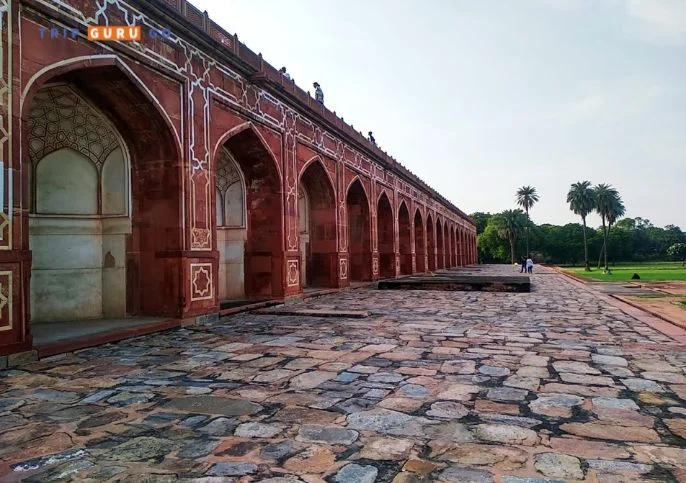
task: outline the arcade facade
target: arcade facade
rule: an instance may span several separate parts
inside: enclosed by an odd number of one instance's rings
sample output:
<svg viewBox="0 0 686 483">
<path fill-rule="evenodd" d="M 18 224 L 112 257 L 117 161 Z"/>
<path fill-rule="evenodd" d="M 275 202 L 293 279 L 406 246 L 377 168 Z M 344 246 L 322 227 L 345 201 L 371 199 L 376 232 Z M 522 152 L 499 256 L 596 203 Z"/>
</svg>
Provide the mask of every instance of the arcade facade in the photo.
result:
<svg viewBox="0 0 686 483">
<path fill-rule="evenodd" d="M 221 301 L 280 299 L 318 288 L 342 288 L 354 283 L 471 264 L 476 262 L 476 231 L 471 219 L 237 40 L 184 0 L 109 2 L 66 0 L 59 2 L 0 0 L 2 35 L 0 39 L 0 128 L 2 207 L 0 223 L 0 356 L 32 349 L 31 324 L 144 316 L 185 319 L 218 312 Z M 86 37 L 87 25 L 120 25 L 133 18 L 146 29 L 171 31 L 168 37 L 143 35 L 140 42 L 90 42 Z M 58 27 L 80 35 L 45 36 Z"/>
</svg>

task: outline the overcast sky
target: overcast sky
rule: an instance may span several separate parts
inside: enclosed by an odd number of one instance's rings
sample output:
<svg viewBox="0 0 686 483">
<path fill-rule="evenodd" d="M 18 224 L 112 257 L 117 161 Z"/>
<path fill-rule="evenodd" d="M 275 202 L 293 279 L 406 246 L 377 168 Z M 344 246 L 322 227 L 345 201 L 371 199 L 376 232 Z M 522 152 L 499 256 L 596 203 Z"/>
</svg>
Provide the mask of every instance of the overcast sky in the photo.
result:
<svg viewBox="0 0 686 483">
<path fill-rule="evenodd" d="M 362 132 L 373 130 L 377 144 L 466 212 L 499 211 L 514 207 L 515 188 L 529 184 L 536 187 L 542 197 L 531 213 L 535 223 L 564 223 L 577 220 L 564 201 L 570 184 L 581 180 L 612 183 L 624 198 L 628 216 L 649 218 L 656 225 L 676 224 L 686 229 L 686 0 L 295 0 L 191 0 L 194 4 L 276 67 L 286 66 L 298 85 L 309 91 L 314 80 L 322 84 L 326 105 Z"/>
</svg>

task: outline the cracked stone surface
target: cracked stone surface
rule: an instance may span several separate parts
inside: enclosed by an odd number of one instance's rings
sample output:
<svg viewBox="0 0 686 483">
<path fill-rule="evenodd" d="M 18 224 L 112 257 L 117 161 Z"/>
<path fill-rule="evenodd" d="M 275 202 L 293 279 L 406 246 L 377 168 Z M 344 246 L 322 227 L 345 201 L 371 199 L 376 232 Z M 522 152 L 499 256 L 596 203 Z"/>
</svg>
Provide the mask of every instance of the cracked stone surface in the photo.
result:
<svg viewBox="0 0 686 483">
<path fill-rule="evenodd" d="M 364 319 L 239 314 L 211 324 L 167 331 L 47 359 L 0 372 L 0 481 L 218 481 L 291 483 L 296 482 L 460 482 L 533 483 L 565 481 L 614 482 L 686 482 L 686 348 L 555 272 L 539 266 L 532 278 L 531 294 L 473 292 L 385 291 L 363 288 L 298 301 L 297 308 L 329 310 L 368 310 L 371 315 Z M 480 273 L 509 275 L 510 266 L 479 266 Z"/>
</svg>

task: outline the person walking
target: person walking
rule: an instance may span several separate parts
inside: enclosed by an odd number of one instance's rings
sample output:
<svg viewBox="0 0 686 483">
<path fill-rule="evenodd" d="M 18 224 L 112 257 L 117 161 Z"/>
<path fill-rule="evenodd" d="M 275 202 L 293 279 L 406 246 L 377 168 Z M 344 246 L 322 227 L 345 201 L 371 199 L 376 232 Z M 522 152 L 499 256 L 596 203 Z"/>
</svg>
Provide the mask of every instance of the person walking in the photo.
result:
<svg viewBox="0 0 686 483">
<path fill-rule="evenodd" d="M 530 274 L 532 274 L 534 264 L 532 259 L 530 254 L 528 259 L 527 257 L 526 264 L 527 272 Z"/>
<path fill-rule="evenodd" d="M 527 271 L 527 258 L 524 256 L 522 256 L 520 260 L 521 264 L 520 273 L 523 273 Z"/>
</svg>

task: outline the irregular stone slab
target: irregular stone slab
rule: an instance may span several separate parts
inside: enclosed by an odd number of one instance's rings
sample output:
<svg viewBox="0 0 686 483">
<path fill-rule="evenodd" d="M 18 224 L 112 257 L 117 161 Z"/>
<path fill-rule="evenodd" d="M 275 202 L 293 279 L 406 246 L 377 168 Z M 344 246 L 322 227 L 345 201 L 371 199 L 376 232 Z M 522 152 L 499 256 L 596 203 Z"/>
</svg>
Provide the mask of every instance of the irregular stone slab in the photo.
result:
<svg viewBox="0 0 686 483">
<path fill-rule="evenodd" d="M 540 392 L 549 393 L 547 392 L 554 393 L 573 394 L 585 396 L 593 396 L 616 397 L 619 395 L 619 390 L 614 388 L 604 387 L 592 387 L 580 385 L 568 384 L 550 383 L 540 387 Z"/>
<path fill-rule="evenodd" d="M 645 463 L 660 463 L 675 466 L 678 468 L 686 469 L 686 448 L 666 447 L 662 446 L 642 445 L 632 445 L 630 449 L 638 461 Z"/>
<path fill-rule="evenodd" d="M 423 398 L 429 394 L 429 390 L 424 386 L 416 384 L 406 384 L 400 387 L 399 392 L 403 395 L 410 397 L 416 397 Z"/>
<path fill-rule="evenodd" d="M 581 374 L 567 373 L 560 373 L 560 377 L 563 381 L 568 383 L 588 385 L 609 386 L 613 386 L 614 382 L 611 378 L 604 376 L 597 376 Z"/>
<path fill-rule="evenodd" d="M 531 428 L 540 425 L 541 421 L 537 419 L 507 415 L 503 414 L 486 413 L 478 415 L 480 419 L 485 422 L 507 424 Z"/>
<path fill-rule="evenodd" d="M 237 420 L 223 417 L 218 418 L 214 419 L 204 426 L 198 429 L 198 431 L 205 433 L 209 435 L 220 436 L 226 436 L 231 434 L 237 425 Z"/>
<path fill-rule="evenodd" d="M 295 456 L 285 461 L 283 465 L 284 469 L 291 472 L 299 474 L 322 473 L 330 469 L 335 464 L 335 455 L 328 447 L 323 447 L 311 446 Z"/>
<path fill-rule="evenodd" d="M 531 391 L 537 391 L 539 387 L 540 383 L 539 379 L 535 377 L 530 377 L 524 376 L 514 375 L 507 378 L 503 383 L 504 386 L 519 388 L 524 389 Z"/>
<path fill-rule="evenodd" d="M 628 399 L 610 398 L 602 397 L 597 397 L 592 399 L 593 406 L 596 407 L 629 410 L 639 410 L 639 406 L 632 400 Z"/>
<path fill-rule="evenodd" d="M 575 395 L 563 394 L 547 394 L 539 393 L 537 399 L 530 402 L 529 407 L 531 411 L 538 414 L 542 414 L 553 417 L 571 417 L 573 406 L 579 406 L 584 403 L 584 398 Z"/>
<path fill-rule="evenodd" d="M 525 366 L 547 367 L 550 358 L 546 356 L 541 356 L 528 354 L 523 356 L 521 360 L 521 364 Z"/>
<path fill-rule="evenodd" d="M 552 364 L 554 369 L 559 373 L 566 373 L 583 374 L 598 375 L 602 373 L 599 370 L 592 367 L 586 363 L 582 362 L 574 361 L 557 361 Z"/>
<path fill-rule="evenodd" d="M 174 445 L 171 441 L 153 437 L 138 437 L 118 445 L 103 455 L 103 458 L 112 460 L 138 462 L 164 457 L 174 449 Z"/>
<path fill-rule="evenodd" d="M 271 438 L 283 431 L 283 425 L 267 424 L 256 422 L 247 422 L 239 425 L 236 429 L 234 434 L 239 437 L 256 438 Z"/>
<path fill-rule="evenodd" d="M 125 406 L 147 402 L 156 396 L 152 393 L 142 392 L 143 393 L 135 392 L 135 393 L 124 391 L 125 392 L 120 392 L 113 396 L 107 399 L 107 403 L 116 404 L 120 406 Z"/>
<path fill-rule="evenodd" d="M 529 366 L 524 366 L 517 369 L 516 375 L 524 377 L 543 378 L 550 378 L 550 374 L 547 368 L 543 367 Z"/>
<path fill-rule="evenodd" d="M 334 444 L 351 445 L 358 437 L 358 432 L 337 427 L 314 425 L 303 425 L 300 429 L 296 439 L 298 441 Z"/>
<path fill-rule="evenodd" d="M 652 380 L 657 381 L 670 383 L 677 384 L 686 384 L 686 376 L 682 374 L 677 373 L 665 372 L 658 372 L 648 371 L 641 374 L 643 378 Z"/>
<path fill-rule="evenodd" d="M 444 389 L 435 397 L 440 400 L 444 400 L 467 401 L 471 399 L 471 395 L 479 392 L 479 387 L 477 386 L 466 384 L 446 384 Z"/>
<path fill-rule="evenodd" d="M 436 458 L 442 461 L 448 461 L 467 466 L 488 466 L 495 469 L 506 470 L 511 470 L 518 469 L 525 465 L 528 460 L 528 453 L 518 448 L 497 445 L 464 443 L 451 443 L 444 441 L 430 441 L 429 446 L 431 449 L 430 458 Z"/>
<path fill-rule="evenodd" d="M 291 388 L 296 389 L 312 389 L 327 381 L 336 377 L 337 373 L 333 372 L 319 371 L 311 371 L 299 375 L 291 379 L 290 384 Z"/>
<path fill-rule="evenodd" d="M 644 427 L 631 427 L 605 424 L 590 422 L 592 423 L 566 423 L 559 426 L 561 430 L 578 436 L 609 440 L 643 442 L 659 442 L 660 439 L 658 435 L 653 429 Z"/>
<path fill-rule="evenodd" d="M 469 410 L 463 405 L 459 403 L 450 401 L 445 401 L 443 402 L 437 402 L 432 404 L 430 410 L 425 414 L 428 416 L 449 419 L 459 419 L 469 414 Z"/>
<path fill-rule="evenodd" d="M 593 354 L 591 355 L 593 362 L 598 364 L 607 365 L 611 365 L 627 367 L 628 365 L 627 360 L 621 357 L 606 355 Z"/>
<path fill-rule="evenodd" d="M 362 431 L 375 431 L 386 434 L 390 434 L 412 436 L 422 436 L 424 433 L 422 427 L 423 418 L 414 417 L 403 413 L 384 409 L 374 409 L 372 410 L 359 412 L 348 415 L 347 420 L 347 426 L 352 429 Z"/>
<path fill-rule="evenodd" d="M 469 469 L 461 467 L 453 466 L 447 468 L 441 472 L 436 481 L 450 483 L 458 482 L 463 483 L 491 483 L 494 481 L 491 473 L 485 471 Z"/>
<path fill-rule="evenodd" d="M 220 441 L 216 440 L 204 440 L 195 440 L 187 443 L 178 453 L 179 458 L 183 458 L 194 459 L 204 457 L 209 454 L 219 445 Z"/>
<path fill-rule="evenodd" d="M 550 437 L 550 447 L 556 452 L 575 456 L 586 459 L 593 458 L 627 459 L 632 455 L 622 446 L 612 444 L 606 441 L 585 440 L 571 437 Z"/>
<path fill-rule="evenodd" d="M 686 419 L 663 419 L 663 421 L 667 426 L 671 432 L 684 439 L 686 439 Z"/>
<path fill-rule="evenodd" d="M 13 411 L 11 410 L 17 409 L 24 405 L 26 401 L 22 399 L 12 398 L 0 398 L 0 414 L 6 412 Z"/>
<path fill-rule="evenodd" d="M 589 459 L 587 462 L 590 468 L 612 473 L 633 473 L 644 474 L 653 470 L 653 465 L 639 464 L 623 461 L 617 461 L 597 459 Z"/>
<path fill-rule="evenodd" d="M 291 440 L 285 440 L 278 443 L 272 443 L 264 446 L 260 453 L 260 458 L 264 459 L 268 459 L 279 460 L 287 456 L 292 454 L 298 450 L 298 448 L 295 443 Z"/>
<path fill-rule="evenodd" d="M 584 476 L 581 466 L 581 462 L 578 458 L 568 455 L 552 453 L 542 453 L 535 455 L 534 467 L 545 476 L 550 477 L 582 480 Z"/>
<path fill-rule="evenodd" d="M 333 481 L 340 483 L 374 483 L 379 470 L 375 466 L 367 465 L 349 464 L 345 466 L 334 476 Z"/>
<path fill-rule="evenodd" d="M 479 372 L 486 375 L 491 376 L 497 377 L 506 376 L 510 374 L 510 370 L 508 368 L 496 366 L 492 366 L 484 365 L 479 368 L 478 371 Z"/>
<path fill-rule="evenodd" d="M 665 372 L 679 373 L 681 372 L 678 367 L 663 361 L 657 360 L 633 360 L 632 363 L 640 369 L 646 371 L 651 371 L 664 373 Z"/>
<path fill-rule="evenodd" d="M 41 457 L 32 459 L 11 465 L 12 470 L 18 472 L 22 472 L 36 470 L 46 466 L 61 463 L 67 461 L 84 458 L 89 456 L 89 451 L 82 449 L 73 449 L 68 451 L 56 454 Z"/>
<path fill-rule="evenodd" d="M 469 430 L 467 425 L 457 422 L 446 422 L 448 423 L 437 424 L 423 427 L 424 435 L 425 438 L 434 439 L 452 442 L 470 442 L 474 440 L 472 433 Z"/>
<path fill-rule="evenodd" d="M 294 376 L 297 372 L 285 369 L 275 369 L 268 371 L 260 373 L 252 379 L 256 382 L 271 383 L 276 382 L 280 380 Z"/>
<path fill-rule="evenodd" d="M 620 380 L 629 390 L 637 392 L 648 392 L 661 393 L 666 391 L 661 385 L 654 381 L 645 379 L 637 378 L 628 378 Z"/>
<path fill-rule="evenodd" d="M 258 469 L 257 465 L 252 463 L 238 462 L 223 462 L 215 464 L 205 473 L 210 476 L 242 476 L 256 473 Z"/>
<path fill-rule="evenodd" d="M 367 380 L 370 382 L 389 383 L 397 383 L 405 379 L 405 376 L 396 373 L 388 372 L 379 372 L 368 376 Z"/>
<path fill-rule="evenodd" d="M 496 388 L 490 388 L 486 396 L 488 399 L 496 401 L 522 401 L 527 397 L 528 391 L 520 389 L 505 387 L 500 387 Z"/>
<path fill-rule="evenodd" d="M 127 417 L 126 413 L 120 412 L 114 411 L 116 412 L 108 412 L 101 414 L 92 416 L 82 421 L 77 425 L 77 429 L 87 429 L 106 425 L 124 419 Z"/>
<path fill-rule="evenodd" d="M 361 458 L 365 459 L 382 460 L 403 460 L 407 458 L 414 444 L 411 440 L 392 438 L 382 438 L 371 438 L 365 442 L 360 454 Z"/>
<path fill-rule="evenodd" d="M 163 406 L 166 409 L 174 409 L 193 413 L 214 414 L 220 414 L 228 416 L 237 416 L 254 414 L 264 409 L 260 405 L 249 401 L 225 398 L 216 396 L 193 396 L 182 398 L 174 399 Z"/>
<path fill-rule="evenodd" d="M 539 438 L 536 432 L 532 430 L 512 425 L 494 424 L 481 424 L 476 426 L 474 433 L 476 437 L 484 441 L 494 442 L 506 444 L 533 446 L 539 443 Z"/>
<path fill-rule="evenodd" d="M 448 374 L 472 374 L 475 372 L 476 364 L 473 360 L 456 360 L 454 361 L 445 361 L 442 365 L 439 371 Z"/>
<path fill-rule="evenodd" d="M 405 412 L 413 412 L 419 409 L 423 405 L 423 401 L 421 399 L 417 399 L 397 397 L 392 397 L 381 400 L 377 405 L 377 407 L 393 410 Z"/>
<path fill-rule="evenodd" d="M 95 464 L 91 460 L 83 459 L 79 459 L 62 463 L 55 466 L 50 466 L 43 471 L 38 473 L 35 473 L 28 477 L 23 479 L 22 481 L 28 483 L 42 483 L 68 480 L 77 481 L 84 478 L 75 478 L 79 473 L 92 468 Z"/>
</svg>

